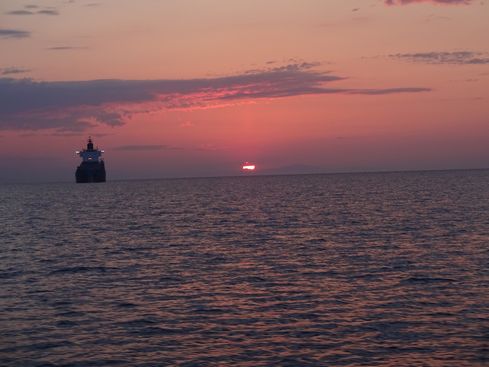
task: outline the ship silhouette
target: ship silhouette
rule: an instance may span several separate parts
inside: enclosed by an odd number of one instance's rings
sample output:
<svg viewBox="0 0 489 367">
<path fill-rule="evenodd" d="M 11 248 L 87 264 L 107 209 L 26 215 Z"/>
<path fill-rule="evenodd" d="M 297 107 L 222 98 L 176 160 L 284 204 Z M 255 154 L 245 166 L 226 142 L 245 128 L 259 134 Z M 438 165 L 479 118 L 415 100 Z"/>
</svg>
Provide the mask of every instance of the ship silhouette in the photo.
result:
<svg viewBox="0 0 489 367">
<path fill-rule="evenodd" d="M 76 152 L 82 159 L 81 164 L 77 167 L 75 175 L 77 184 L 78 183 L 106 182 L 106 178 L 105 163 L 101 157 L 104 151 L 94 147 L 91 137 L 89 137 L 86 149 L 81 150 Z"/>
</svg>

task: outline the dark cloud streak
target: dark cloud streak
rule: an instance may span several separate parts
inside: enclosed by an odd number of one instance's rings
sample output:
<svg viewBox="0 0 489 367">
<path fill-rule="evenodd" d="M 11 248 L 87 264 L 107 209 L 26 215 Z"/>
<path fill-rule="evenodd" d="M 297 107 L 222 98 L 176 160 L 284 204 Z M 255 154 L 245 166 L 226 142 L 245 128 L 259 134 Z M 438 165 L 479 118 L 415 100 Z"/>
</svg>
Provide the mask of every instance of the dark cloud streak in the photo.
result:
<svg viewBox="0 0 489 367">
<path fill-rule="evenodd" d="M 51 9 L 43 9 L 45 10 L 40 10 L 36 12 L 37 14 L 48 15 L 59 15 L 59 12 L 57 10 Z"/>
<path fill-rule="evenodd" d="M 21 38 L 25 38 L 30 37 L 30 32 L 22 30 L 10 29 L 4 29 L 0 28 L 0 39 L 7 39 L 12 38 L 16 39 Z"/>
<path fill-rule="evenodd" d="M 15 67 L 9 67 L 5 68 L 0 68 L 0 75 L 8 75 L 17 74 L 26 73 L 30 71 L 30 69 L 19 68 Z"/>
<path fill-rule="evenodd" d="M 10 15 L 31 15 L 36 14 L 31 11 L 25 10 L 13 10 L 15 11 L 10 11 L 5 13 L 5 14 Z"/>
<path fill-rule="evenodd" d="M 87 47 L 73 46 L 53 46 L 55 47 L 51 47 L 47 48 L 47 50 L 54 51 L 61 51 L 76 50 L 87 49 Z"/>
<path fill-rule="evenodd" d="M 212 108 L 245 100 L 268 99 L 305 95 L 338 94 L 374 95 L 427 92 L 428 88 L 401 87 L 382 89 L 328 88 L 327 84 L 345 79 L 327 72 L 316 71 L 312 68 L 317 64 L 300 63 L 230 76 L 202 79 L 174 80 L 103 80 L 48 82 L 38 82 L 28 79 L 18 79 L 0 78 L 0 129 L 35 129 L 80 130 L 99 124 L 119 126 L 136 114 L 167 109 L 183 109 Z"/>
<path fill-rule="evenodd" d="M 8 15 L 25 16 L 34 15 L 38 14 L 43 15 L 50 15 L 52 16 L 59 15 L 59 13 L 56 9 L 52 9 L 51 8 L 47 9 L 44 9 L 35 11 L 22 9 L 20 10 L 15 10 L 4 13 Z M 38 7 L 27 6 L 24 8 L 29 9 L 34 9 Z"/>
<path fill-rule="evenodd" d="M 469 51 L 441 52 L 436 52 L 409 53 L 402 53 L 389 55 L 390 58 L 415 63 L 438 64 L 467 65 L 478 65 L 489 64 L 489 55 L 484 53 Z"/>
<path fill-rule="evenodd" d="M 412 93 L 429 92 L 433 90 L 429 88 L 415 87 L 402 87 L 400 88 L 375 89 L 360 89 L 354 90 L 356 89 L 345 91 L 349 94 L 370 95 L 386 95 L 391 94 L 408 93 Z"/>
</svg>

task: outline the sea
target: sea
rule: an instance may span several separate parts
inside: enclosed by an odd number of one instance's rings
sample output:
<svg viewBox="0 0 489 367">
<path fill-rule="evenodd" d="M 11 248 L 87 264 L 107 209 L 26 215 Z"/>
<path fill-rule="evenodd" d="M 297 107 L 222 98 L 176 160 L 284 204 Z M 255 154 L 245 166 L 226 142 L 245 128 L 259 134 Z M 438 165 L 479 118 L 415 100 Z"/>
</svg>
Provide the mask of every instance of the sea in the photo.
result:
<svg viewBox="0 0 489 367">
<path fill-rule="evenodd" d="M 270 176 L 118 181 L 96 184 L 55 183 L 47 184 L 5 184 L 0 186 L 0 366 L 40 367 L 71 366 L 249 366 L 489 366 L 489 170 L 449 171 Z"/>
</svg>

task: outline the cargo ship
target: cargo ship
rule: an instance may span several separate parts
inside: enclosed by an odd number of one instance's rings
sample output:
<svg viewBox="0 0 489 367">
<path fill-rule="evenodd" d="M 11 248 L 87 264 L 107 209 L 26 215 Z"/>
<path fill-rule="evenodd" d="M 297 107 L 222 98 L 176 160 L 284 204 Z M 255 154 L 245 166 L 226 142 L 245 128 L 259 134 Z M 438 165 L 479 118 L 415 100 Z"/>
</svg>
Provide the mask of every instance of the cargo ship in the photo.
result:
<svg viewBox="0 0 489 367">
<path fill-rule="evenodd" d="M 105 182 L 106 178 L 105 163 L 101 157 L 104 151 L 94 147 L 91 137 L 89 137 L 86 149 L 82 149 L 81 151 L 76 151 L 76 154 L 82 158 L 82 162 L 77 168 L 75 175 L 77 183 Z"/>
</svg>

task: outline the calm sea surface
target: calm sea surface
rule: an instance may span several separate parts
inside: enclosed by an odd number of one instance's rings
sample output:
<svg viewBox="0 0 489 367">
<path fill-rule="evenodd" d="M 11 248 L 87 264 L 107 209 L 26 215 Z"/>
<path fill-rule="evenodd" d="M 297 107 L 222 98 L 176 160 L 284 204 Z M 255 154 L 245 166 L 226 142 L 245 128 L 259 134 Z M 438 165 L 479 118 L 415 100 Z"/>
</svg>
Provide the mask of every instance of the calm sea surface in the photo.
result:
<svg viewBox="0 0 489 367">
<path fill-rule="evenodd" d="M 0 366 L 450 366 L 489 366 L 489 171 L 456 171 L 446 172 L 282 176 L 111 182 L 104 184 L 77 184 L 0 185 Z"/>
</svg>

